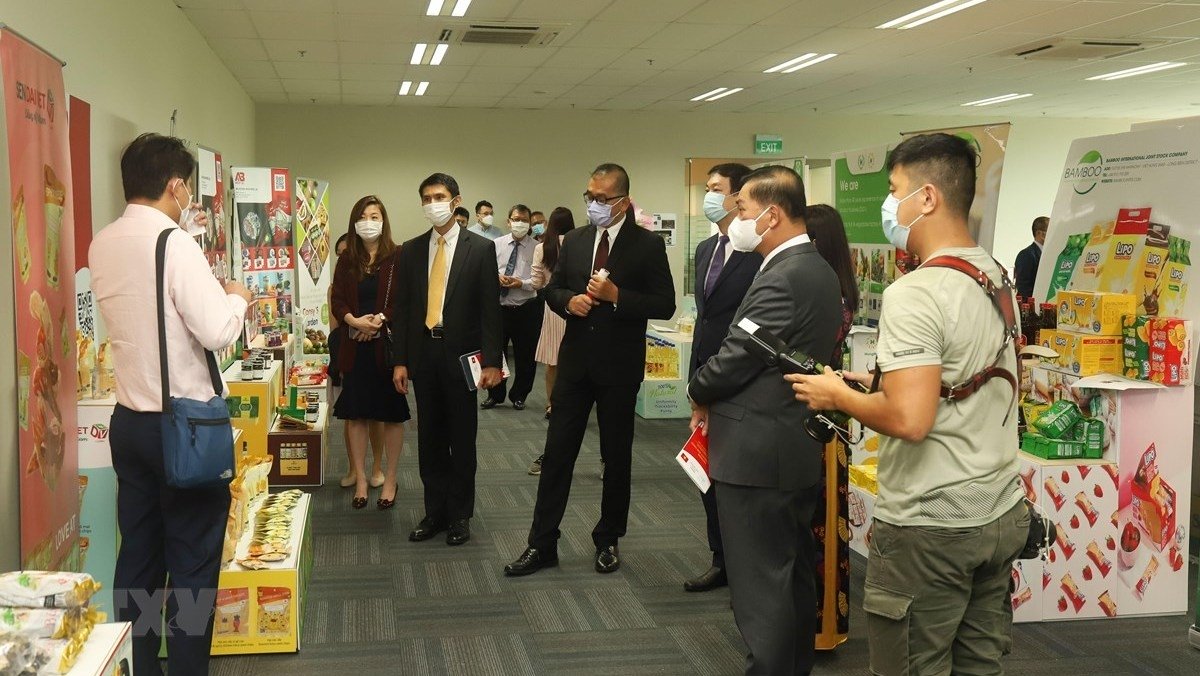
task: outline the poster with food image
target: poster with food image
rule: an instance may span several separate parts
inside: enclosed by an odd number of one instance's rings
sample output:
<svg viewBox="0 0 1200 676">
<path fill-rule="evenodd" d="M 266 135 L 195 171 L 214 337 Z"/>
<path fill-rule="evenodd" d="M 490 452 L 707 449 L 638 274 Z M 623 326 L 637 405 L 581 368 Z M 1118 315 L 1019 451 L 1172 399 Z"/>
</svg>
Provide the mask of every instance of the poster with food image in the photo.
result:
<svg viewBox="0 0 1200 676">
<path fill-rule="evenodd" d="M 305 360 L 314 359 L 327 361 L 329 357 L 329 288 L 332 276 L 331 233 L 329 207 L 329 182 L 320 179 L 300 177 L 295 180 L 295 240 L 298 255 L 297 270 L 297 305 L 295 315 L 295 332 L 299 338 L 301 358 Z"/>
<path fill-rule="evenodd" d="M 254 297 L 252 319 L 248 323 L 245 339 L 247 343 L 260 334 L 272 332 L 291 332 L 295 289 L 295 257 L 293 245 L 293 207 L 291 195 L 291 180 L 288 170 L 278 168 L 236 167 L 231 169 L 234 207 L 234 231 L 237 236 L 236 266 L 237 278 L 245 284 Z"/>
<path fill-rule="evenodd" d="M 878 323 L 883 290 L 896 278 L 895 266 L 897 251 L 887 240 L 882 229 L 881 207 L 889 192 L 886 162 L 892 146 L 885 145 L 837 153 L 832 156 L 833 204 L 843 219 L 851 248 L 852 260 L 859 290 L 860 302 L 855 318 L 855 324 L 874 326 Z"/>
<path fill-rule="evenodd" d="M 20 562 L 25 569 L 74 570 L 78 569 L 79 501 L 76 401 L 80 389 L 77 362 L 74 226 L 70 186 L 71 176 L 65 94 L 60 63 L 10 31 L 0 31 L 0 64 L 4 86 L 14 259 L 14 311 L 18 385 L 17 389 L 20 522 Z"/>
<path fill-rule="evenodd" d="M 230 243 L 229 232 L 230 226 L 225 209 L 226 196 L 223 167 L 220 153 L 204 147 L 198 147 L 198 165 L 196 174 L 198 178 L 197 198 L 208 220 L 206 231 L 199 238 L 199 242 L 215 278 L 224 283 L 230 279 Z"/>
</svg>

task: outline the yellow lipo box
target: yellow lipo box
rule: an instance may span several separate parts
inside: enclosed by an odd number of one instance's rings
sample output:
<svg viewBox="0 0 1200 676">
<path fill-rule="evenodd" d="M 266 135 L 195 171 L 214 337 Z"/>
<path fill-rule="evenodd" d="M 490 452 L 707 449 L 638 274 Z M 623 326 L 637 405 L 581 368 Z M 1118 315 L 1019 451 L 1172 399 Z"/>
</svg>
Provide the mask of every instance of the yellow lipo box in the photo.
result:
<svg viewBox="0 0 1200 676">
<path fill-rule="evenodd" d="M 1122 315 L 1136 314 L 1138 302 L 1133 294 L 1078 291 L 1059 291 L 1057 299 L 1057 330 L 1064 331 L 1086 333 L 1098 336 L 1120 337 L 1122 330 Z"/>
<path fill-rule="evenodd" d="M 1123 339 L 1119 336 L 1099 336 L 1091 334 L 1059 330 L 1054 334 L 1054 350 L 1060 355 L 1054 364 L 1063 371 L 1082 377 L 1104 373 L 1121 374 L 1123 366 Z"/>
</svg>

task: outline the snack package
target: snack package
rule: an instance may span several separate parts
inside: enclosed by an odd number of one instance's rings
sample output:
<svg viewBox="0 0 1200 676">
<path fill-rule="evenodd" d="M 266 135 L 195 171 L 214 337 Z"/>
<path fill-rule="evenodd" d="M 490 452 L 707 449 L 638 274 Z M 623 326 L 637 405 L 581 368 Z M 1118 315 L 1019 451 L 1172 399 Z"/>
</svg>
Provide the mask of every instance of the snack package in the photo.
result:
<svg viewBox="0 0 1200 676">
<path fill-rule="evenodd" d="M 1050 439 L 1059 439 L 1068 433 L 1077 422 L 1082 418 L 1082 414 L 1077 405 L 1071 401 L 1060 400 L 1053 403 L 1048 410 L 1031 423 L 1042 435 Z"/>
<path fill-rule="evenodd" d="M 88 573 L 79 573 L 43 571 L 14 571 L 7 573 L 0 573 L 0 606 L 7 606 L 29 608 L 74 608 L 86 605 L 100 586 Z"/>
<path fill-rule="evenodd" d="M 82 638 L 64 639 L 37 639 L 34 644 L 34 663 L 37 674 L 66 674 L 71 671 L 81 652 L 86 641 L 86 635 Z"/>
<path fill-rule="evenodd" d="M 1168 257 L 1159 282 L 1161 289 L 1158 297 L 1159 307 L 1159 314 L 1165 316 L 1181 316 L 1184 311 L 1184 305 L 1188 289 L 1187 278 L 1188 269 L 1191 265 L 1190 258 L 1190 241 L 1177 236 L 1169 236 Z"/>
<path fill-rule="evenodd" d="M 258 634 L 291 634 L 291 590 L 287 588 L 259 587 L 257 591 L 258 609 Z"/>
<path fill-rule="evenodd" d="M 1105 426 L 1102 420 L 1091 418 L 1086 418 L 1081 420 L 1073 427 L 1070 435 L 1073 440 L 1082 444 L 1082 457 L 1093 459 L 1100 459 L 1103 455 L 1105 435 Z"/>
<path fill-rule="evenodd" d="M 1059 294 L 1057 305 L 1057 330 L 1105 336 L 1120 336 L 1122 332 L 1122 316 L 1136 314 L 1137 302 L 1133 294 L 1077 291 L 1065 291 Z"/>
<path fill-rule="evenodd" d="M 1168 259 L 1170 226 L 1150 222 L 1140 260 L 1140 263 L 1134 275 L 1133 291 L 1140 304 L 1138 311 L 1146 315 L 1159 315 L 1159 298 L 1162 288 L 1160 284 L 1162 273 Z"/>
<path fill-rule="evenodd" d="M 214 633 L 218 635 L 248 635 L 250 626 L 249 617 L 249 594 L 247 588 L 235 588 L 233 589 L 222 589 L 218 591 L 215 609 Z"/>
<path fill-rule="evenodd" d="M 18 634 L 31 639 L 45 638 L 50 639 L 63 639 L 72 637 L 85 623 L 87 616 L 82 608 L 25 608 L 3 607 L 0 611 L 0 636 Z"/>
<path fill-rule="evenodd" d="M 1078 262 L 1082 253 L 1090 238 L 1089 234 L 1083 233 L 1069 236 L 1063 249 L 1058 256 L 1049 288 L 1047 292 L 1047 301 L 1056 301 L 1056 294 L 1059 290 L 1068 288 L 1070 284 Z"/>
<path fill-rule="evenodd" d="M 28 282 L 31 270 L 31 252 L 29 242 L 24 193 L 23 186 L 18 186 L 12 204 L 11 215 L 14 232 L 14 246 L 17 259 L 17 271 L 22 282 Z"/>
<path fill-rule="evenodd" d="M 1052 439 L 1036 434 L 1027 432 L 1022 435 L 1021 450 L 1041 458 L 1050 460 L 1061 459 L 1080 458 L 1085 457 L 1085 444 L 1081 441 L 1069 439 Z"/>
<path fill-rule="evenodd" d="M 1145 532 L 1149 540 L 1159 551 L 1163 551 L 1173 540 L 1177 522 L 1177 495 L 1175 490 L 1161 478 L 1157 466 L 1157 449 L 1152 443 L 1143 454 L 1131 484 L 1131 508 L 1134 522 Z"/>
<path fill-rule="evenodd" d="M 45 251 L 46 276 L 49 284 L 52 288 L 58 288 L 60 279 L 59 265 L 61 233 L 62 222 L 65 208 L 66 188 L 49 165 L 44 165 L 44 207 L 46 232 Z"/>
<path fill-rule="evenodd" d="M 1115 617 L 1117 614 L 1117 606 L 1106 589 L 1097 599 L 1099 605 L 1107 617 Z"/>
<path fill-rule="evenodd" d="M 1172 317 L 1156 317 L 1149 320 L 1149 380 L 1166 385 L 1187 385 L 1192 383 L 1191 362 L 1191 320 Z"/>
<path fill-rule="evenodd" d="M 1125 377 L 1133 379 L 1148 380 L 1150 376 L 1150 366 L 1149 317 L 1138 315 L 1125 315 L 1122 320 L 1123 360 L 1123 373 Z"/>
<path fill-rule="evenodd" d="M 1099 277 L 1103 271 L 1104 265 L 1110 246 L 1110 240 L 1113 235 L 1116 225 L 1115 221 L 1097 222 L 1091 229 L 1086 245 L 1083 249 L 1081 257 L 1082 263 L 1081 269 L 1073 276 L 1071 288 L 1080 289 L 1096 289 Z"/>
<path fill-rule="evenodd" d="M 1139 246 L 1145 241 L 1150 224 L 1150 208 L 1120 209 L 1109 245 L 1107 257 L 1098 273 L 1097 290 L 1128 294 L 1134 291 L 1135 254 Z"/>
<path fill-rule="evenodd" d="M 1060 354 L 1057 365 L 1062 371 L 1081 377 L 1104 373 L 1121 374 L 1123 370 L 1123 339 L 1118 336 L 1103 336 L 1057 331 L 1055 337 L 1055 345 L 1054 350 Z"/>
</svg>

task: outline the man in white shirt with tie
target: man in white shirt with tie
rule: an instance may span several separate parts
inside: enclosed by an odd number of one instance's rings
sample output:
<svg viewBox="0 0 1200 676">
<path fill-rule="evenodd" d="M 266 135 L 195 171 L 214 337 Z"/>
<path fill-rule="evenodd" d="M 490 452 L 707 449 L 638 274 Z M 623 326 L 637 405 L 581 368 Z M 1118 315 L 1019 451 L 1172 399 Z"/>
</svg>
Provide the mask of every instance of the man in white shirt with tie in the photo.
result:
<svg viewBox="0 0 1200 676">
<path fill-rule="evenodd" d="M 238 282 L 218 283 L 197 242 L 179 227 L 187 223 L 205 224 L 186 184 L 194 170 L 195 160 L 180 139 L 144 133 L 129 145 L 120 160 L 126 207 L 124 214 L 97 234 L 90 248 L 93 293 L 111 337 L 114 351 L 117 401 L 110 427 L 110 448 L 118 483 L 117 514 L 121 537 L 113 586 L 116 620 L 133 622 L 134 671 L 139 674 L 161 673 L 159 659 L 161 615 L 168 575 L 171 585 L 167 599 L 168 665 L 171 675 L 207 673 L 213 623 L 212 617 L 230 498 L 229 488 L 179 489 L 166 485 L 160 422 L 163 407 L 158 342 L 155 247 L 163 230 L 174 230 L 167 243 L 164 266 L 164 314 L 171 396 L 202 400 L 214 397 L 214 386 L 204 351 L 228 347 L 238 339 L 251 293 Z"/>
<path fill-rule="evenodd" d="M 513 347 L 512 371 L 515 376 L 511 391 L 507 391 L 507 380 L 503 380 L 489 391 L 489 396 L 480 406 L 484 409 L 490 409 L 504 402 L 506 395 L 510 397 L 514 410 L 524 410 L 526 398 L 532 389 L 536 373 L 535 353 L 541 329 L 543 314 L 542 306 L 533 287 L 532 266 L 536 240 L 530 235 L 531 217 L 529 207 L 519 203 L 510 209 L 508 221 L 511 232 L 494 240 L 499 278 L 501 311 L 504 330 L 503 349 L 511 342 Z"/>
</svg>

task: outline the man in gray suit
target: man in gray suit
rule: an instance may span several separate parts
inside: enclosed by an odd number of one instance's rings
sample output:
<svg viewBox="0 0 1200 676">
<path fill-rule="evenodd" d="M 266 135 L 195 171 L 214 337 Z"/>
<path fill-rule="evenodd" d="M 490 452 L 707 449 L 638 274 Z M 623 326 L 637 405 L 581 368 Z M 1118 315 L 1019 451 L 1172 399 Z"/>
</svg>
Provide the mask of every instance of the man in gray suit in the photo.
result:
<svg viewBox="0 0 1200 676">
<path fill-rule="evenodd" d="M 688 387 L 693 406 L 692 427 L 703 424 L 709 437 L 710 475 L 714 482 L 735 619 L 749 650 L 745 667 L 748 674 L 808 674 L 813 667 L 816 618 L 812 517 L 821 489 L 821 446 L 802 429 L 808 408 L 796 401 L 781 374 L 749 349 L 750 335 L 737 325 L 745 318 L 775 334 L 790 347 L 826 363 L 832 355 L 841 318 L 840 289 L 836 274 L 818 253 L 805 231 L 805 190 L 800 176 L 787 167 L 771 166 L 747 175 L 737 201 L 739 216 L 728 230 L 735 249 L 756 251 L 765 257 L 760 271 L 743 300 L 719 352 L 695 373 Z"/>
</svg>

